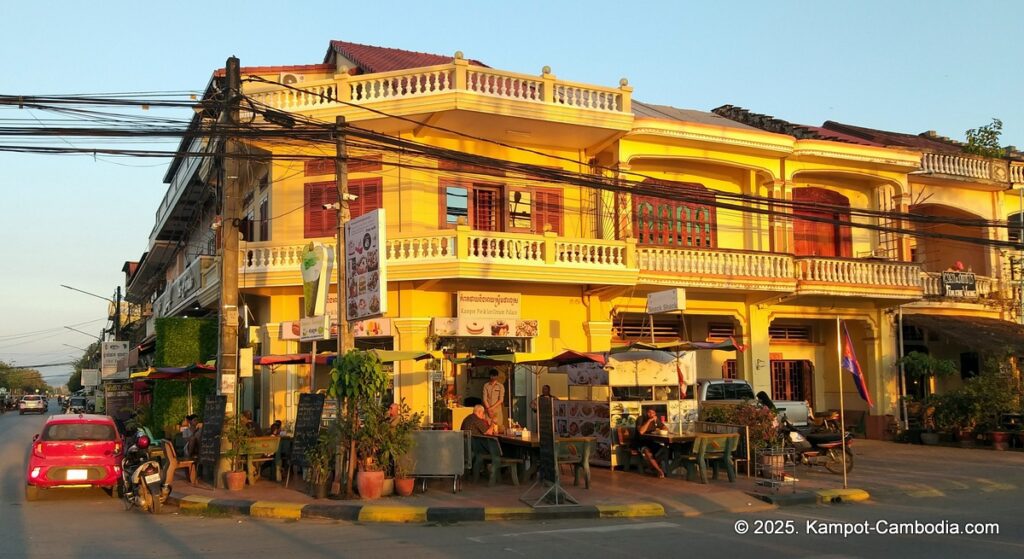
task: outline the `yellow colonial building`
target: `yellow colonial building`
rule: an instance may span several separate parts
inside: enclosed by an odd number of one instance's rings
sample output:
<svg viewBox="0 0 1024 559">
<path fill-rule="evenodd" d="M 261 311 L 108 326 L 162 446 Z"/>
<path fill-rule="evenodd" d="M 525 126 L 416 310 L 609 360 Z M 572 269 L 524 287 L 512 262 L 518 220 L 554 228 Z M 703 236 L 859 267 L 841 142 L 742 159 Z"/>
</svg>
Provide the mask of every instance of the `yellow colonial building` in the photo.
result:
<svg viewBox="0 0 1024 559">
<path fill-rule="evenodd" d="M 379 261 L 386 270 L 386 313 L 352 325 L 357 347 L 402 350 L 443 350 L 456 357 L 486 352 L 545 353 L 571 349 L 595 353 L 638 339 L 735 340 L 747 348 L 741 352 L 701 351 L 696 360 L 697 378 L 743 378 L 776 399 L 808 400 L 818 410 L 839 407 L 838 318 L 848 327 L 875 406 L 869 410 L 850 381 L 844 385 L 846 408 L 864 411 L 868 435 L 882 436 L 898 410 L 899 314 L 907 332 L 937 353 L 955 351 L 944 342 L 965 318 L 1006 326 L 995 335 L 1014 340 L 1016 315 L 1008 261 L 998 250 L 916 233 L 940 231 L 956 236 L 977 236 L 979 229 L 965 218 L 1020 221 L 1021 208 L 1006 189 L 1023 186 L 1019 164 L 966 156 L 951 142 L 935 139 L 935 145 L 892 140 L 897 135 L 842 125 L 802 127 L 729 106 L 706 113 L 638 102 L 627 82 L 604 87 L 567 81 L 546 68 L 534 75 L 497 70 L 461 55 L 441 56 L 332 41 L 321 65 L 242 68 L 243 115 L 254 127 L 330 125 L 340 116 L 363 132 L 348 137 L 348 180 L 352 218 L 384 208 L 387 227 Z M 246 342 L 261 356 L 310 353 L 291 327 L 302 315 L 301 247 L 312 240 L 334 247 L 338 213 L 323 206 L 337 201 L 334 139 L 297 136 L 251 139 L 245 162 L 239 280 Z M 153 302 L 154 317 L 216 312 L 220 292 L 216 192 L 221 180 L 216 142 L 197 134 L 167 172 L 168 189 L 145 256 L 127 286 L 130 298 Z M 258 410 L 261 423 L 293 420 L 298 393 L 325 388 L 329 367 L 283 364 L 259 367 L 243 387 L 242 406 Z M 441 397 L 478 397 L 486 373 L 448 362 L 396 362 L 393 392 L 417 410 L 432 413 Z M 957 299 L 943 291 L 941 272 L 958 260 L 975 273 L 977 294 Z M 523 409 L 541 384 L 551 384 L 555 395 L 568 396 L 566 376 L 552 374 L 513 385 L 514 406 Z M 683 313 L 646 315 L 647 294 L 674 288 L 686 290 Z M 207 87 L 210 99 L 224 88 L 223 72 L 218 72 Z M 1007 242 L 1008 229 L 990 225 L 984 237 Z M 901 220 L 899 214 L 926 215 L 934 220 Z M 958 174 L 984 166 L 986 177 Z M 317 351 L 334 350 L 334 341 L 321 341 Z M 213 114 L 198 114 L 197 129 Z"/>
</svg>

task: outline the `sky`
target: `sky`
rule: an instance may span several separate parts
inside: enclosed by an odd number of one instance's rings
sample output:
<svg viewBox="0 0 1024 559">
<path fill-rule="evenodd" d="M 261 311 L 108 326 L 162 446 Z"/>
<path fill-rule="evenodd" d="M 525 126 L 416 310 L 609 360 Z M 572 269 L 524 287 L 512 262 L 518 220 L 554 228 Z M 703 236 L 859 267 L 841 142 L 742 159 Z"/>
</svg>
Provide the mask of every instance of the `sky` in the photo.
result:
<svg viewBox="0 0 1024 559">
<path fill-rule="evenodd" d="M 0 94 L 28 95 L 201 90 L 229 56 L 238 56 L 243 66 L 321 63 L 331 39 L 440 54 L 459 52 L 499 69 L 539 75 L 546 65 L 561 79 L 612 87 L 627 77 L 637 100 L 705 111 L 730 103 L 796 123 L 816 125 L 828 120 L 909 133 L 931 130 L 955 139 L 997 117 L 1004 122 L 1002 143 L 1024 147 L 1024 82 L 1018 24 L 1024 20 L 1024 2 L 1008 1 L 729 1 L 542 2 L 538 1 L 296 2 L 265 1 L 87 2 L 7 2 L 0 24 Z M 62 287 L 61 283 L 109 299 L 123 282 L 122 265 L 146 252 L 158 204 L 165 194 L 168 160 L 0 153 L 0 361 L 26 366 L 75 360 L 107 325 L 107 301 Z M 47 118 L 40 112 L 0 107 L 0 119 Z M 64 384 L 71 366 L 40 368 L 49 383 Z M 71 146 L 93 146 L 87 140 L 70 139 Z"/>
</svg>

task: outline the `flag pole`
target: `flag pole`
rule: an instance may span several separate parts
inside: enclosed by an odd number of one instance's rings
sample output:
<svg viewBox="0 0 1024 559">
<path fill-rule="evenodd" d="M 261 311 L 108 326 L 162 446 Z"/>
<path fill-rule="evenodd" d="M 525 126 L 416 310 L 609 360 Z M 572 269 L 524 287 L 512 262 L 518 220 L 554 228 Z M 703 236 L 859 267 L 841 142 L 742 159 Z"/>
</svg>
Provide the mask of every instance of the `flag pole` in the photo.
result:
<svg viewBox="0 0 1024 559">
<path fill-rule="evenodd" d="M 837 344 L 839 383 L 840 415 L 840 427 L 843 479 L 843 488 L 847 490 L 847 474 L 845 430 L 845 419 L 844 398 L 843 379 L 844 373 L 843 368 L 842 357 L 843 353 L 842 349 L 842 330 L 840 317 L 836 317 Z"/>
</svg>

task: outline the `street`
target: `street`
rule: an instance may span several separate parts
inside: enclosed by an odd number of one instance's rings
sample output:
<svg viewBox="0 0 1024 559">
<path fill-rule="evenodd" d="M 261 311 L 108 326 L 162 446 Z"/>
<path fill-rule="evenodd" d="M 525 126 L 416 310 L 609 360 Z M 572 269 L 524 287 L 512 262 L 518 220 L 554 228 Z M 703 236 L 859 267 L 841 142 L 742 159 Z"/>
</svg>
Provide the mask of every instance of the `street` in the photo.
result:
<svg viewBox="0 0 1024 559">
<path fill-rule="evenodd" d="M 8 413 L 0 417 L 0 468 L 3 472 L 0 556 L 101 558 L 118 557 L 295 557 L 431 557 L 528 556 L 564 558 L 606 556 L 638 558 L 736 554 L 772 557 L 865 557 L 909 555 L 1019 557 L 1024 553 L 1024 520 L 1020 519 L 1019 488 L 986 491 L 982 489 L 947 492 L 944 497 L 885 494 L 870 503 L 827 506 L 798 506 L 751 514 L 714 514 L 691 518 L 674 517 L 640 520 L 510 522 L 410 525 L 368 524 L 322 521 L 293 522 L 242 518 L 184 516 L 171 509 L 157 517 L 123 509 L 119 500 L 110 499 L 100 490 L 49 491 L 39 502 L 24 502 L 24 463 L 30 440 L 46 418 Z M 999 533 L 979 535 L 843 535 L 836 530 L 861 530 L 865 520 L 872 531 L 897 523 L 932 523 L 947 531 L 966 528 L 966 523 L 993 523 Z M 736 534 L 741 521 L 746 523 L 747 534 Z M 808 531 L 829 532 L 818 536 Z"/>
</svg>

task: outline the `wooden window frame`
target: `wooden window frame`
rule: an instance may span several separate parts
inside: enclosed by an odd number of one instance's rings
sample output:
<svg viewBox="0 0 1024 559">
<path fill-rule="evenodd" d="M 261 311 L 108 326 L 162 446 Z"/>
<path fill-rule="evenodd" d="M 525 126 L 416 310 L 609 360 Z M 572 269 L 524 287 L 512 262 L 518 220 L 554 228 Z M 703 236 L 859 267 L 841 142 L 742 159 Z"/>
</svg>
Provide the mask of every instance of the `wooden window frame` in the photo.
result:
<svg viewBox="0 0 1024 559">
<path fill-rule="evenodd" d="M 718 247 L 717 224 L 717 210 L 713 204 L 715 199 L 714 193 L 699 183 L 686 183 L 674 181 L 644 179 L 644 183 L 677 189 L 699 199 L 705 199 L 705 203 L 679 201 L 651 194 L 633 194 L 630 206 L 631 216 L 631 226 L 638 245 L 645 246 L 657 246 L 702 249 L 714 249 Z M 653 213 L 649 218 L 652 224 L 648 227 L 641 220 L 640 209 L 643 204 L 650 205 Z M 670 224 L 670 231 L 665 232 L 664 223 Z M 699 215 L 706 215 L 706 219 L 700 219 Z"/>
<path fill-rule="evenodd" d="M 333 210 L 324 210 L 321 205 L 337 203 L 337 186 L 335 181 L 317 181 L 304 183 L 304 206 L 305 204 L 303 231 L 304 238 L 322 238 L 336 235 L 337 227 L 337 212 Z M 320 214 L 322 222 L 320 229 L 314 230 L 311 220 L 314 214 Z M 310 188 L 318 188 L 323 193 L 318 201 L 314 201 Z"/>
<path fill-rule="evenodd" d="M 498 226 L 497 232 L 507 231 L 506 198 L 507 188 L 505 184 L 479 181 L 470 181 L 458 179 L 442 178 L 438 184 L 438 219 L 439 229 L 455 229 L 456 223 L 447 223 L 447 187 L 463 188 L 467 191 L 466 210 L 467 225 L 475 230 L 474 225 L 474 189 L 494 189 L 498 191 L 497 208 L 498 218 L 496 222 Z"/>
<path fill-rule="evenodd" d="M 368 177 L 370 178 L 352 179 L 348 180 L 349 194 L 356 194 L 357 198 L 347 203 L 349 208 L 350 219 L 355 218 L 375 210 L 383 207 L 383 181 L 381 177 Z M 371 185 L 375 191 L 374 195 L 372 199 L 366 195 L 366 188 Z M 359 190 L 359 193 L 354 193 L 353 190 Z"/>
<path fill-rule="evenodd" d="M 851 226 L 842 224 L 852 222 L 851 210 L 852 206 L 849 197 L 830 189 L 818 186 L 803 185 L 792 188 L 792 198 L 794 203 L 803 204 L 819 204 L 842 207 L 845 203 L 845 210 L 838 209 L 825 209 L 817 210 L 794 207 L 792 214 L 794 236 L 793 253 L 797 256 L 803 256 L 829 258 L 851 258 L 853 249 L 852 232 Z M 797 230 L 806 226 L 810 227 L 828 225 L 827 223 L 812 221 L 801 219 L 801 215 L 811 217 L 818 217 L 830 219 L 838 223 L 831 224 L 831 233 L 832 241 L 831 251 L 837 253 L 833 255 L 823 254 L 817 254 L 818 251 L 796 250 L 803 244 L 809 241 L 797 241 Z M 816 247 L 823 246 L 816 243 Z"/>
<path fill-rule="evenodd" d="M 561 237 L 564 227 L 564 199 L 564 193 L 561 189 L 548 187 L 516 187 L 506 186 L 505 198 L 506 210 L 506 220 L 505 231 L 539 234 L 544 233 L 545 220 L 544 215 L 557 215 L 556 222 L 550 230 Z M 512 199 L 514 192 L 530 193 L 530 227 L 513 227 L 511 211 Z M 539 210 L 539 198 L 556 195 L 558 199 L 558 207 L 557 212 L 549 211 L 545 209 Z"/>
</svg>

